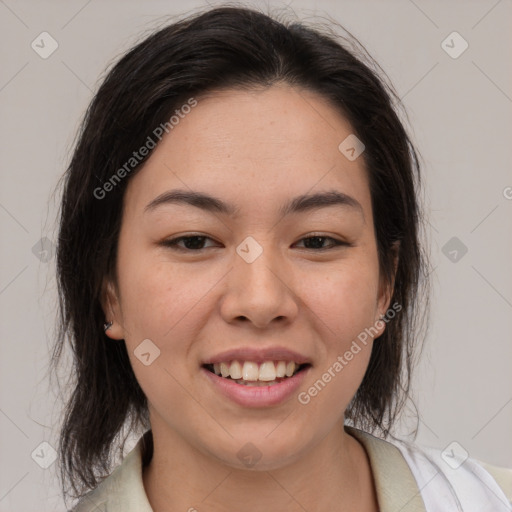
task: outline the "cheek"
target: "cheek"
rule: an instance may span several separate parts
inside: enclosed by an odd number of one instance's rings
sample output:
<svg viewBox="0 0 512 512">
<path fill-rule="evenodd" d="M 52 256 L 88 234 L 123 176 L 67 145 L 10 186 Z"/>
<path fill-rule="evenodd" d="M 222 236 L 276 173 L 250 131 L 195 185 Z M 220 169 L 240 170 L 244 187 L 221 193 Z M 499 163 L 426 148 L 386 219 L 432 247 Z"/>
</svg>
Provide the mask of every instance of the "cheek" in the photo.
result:
<svg viewBox="0 0 512 512">
<path fill-rule="evenodd" d="M 129 337 L 153 337 L 161 341 L 168 338 L 173 331 L 180 331 L 185 323 L 184 320 L 214 283 L 212 276 L 206 275 L 199 279 L 195 271 L 193 276 L 188 272 L 184 272 L 179 265 L 174 265 L 159 258 L 151 255 L 134 252 L 129 255 L 119 259 L 119 271 L 120 289 L 122 300 L 122 308 L 123 324 Z"/>
<path fill-rule="evenodd" d="M 337 348 L 341 350 L 348 340 L 356 338 L 358 334 L 366 328 L 374 324 L 375 320 L 378 292 L 378 273 L 375 269 L 372 261 L 363 255 L 360 259 L 355 258 L 333 270 L 329 268 L 324 276 L 312 273 L 305 276 L 303 297 L 306 303 L 324 324 L 324 328 Z"/>
<path fill-rule="evenodd" d="M 189 363 L 188 352 L 190 348 L 189 340 L 194 338 L 194 333 L 201 329 L 200 320 L 202 304 L 201 300 L 216 281 L 211 276 L 201 280 L 195 276 L 193 282 L 189 275 L 167 262 L 133 252 L 128 256 L 119 259 L 119 277 L 122 302 L 121 306 L 126 346 L 136 378 L 151 404 L 155 405 L 161 414 L 168 414 L 172 410 L 187 411 L 186 415 L 190 419 L 199 418 L 200 413 L 183 384 L 191 379 L 194 368 Z M 141 353 L 150 353 L 149 362 L 139 357 Z M 143 352 L 138 348 L 146 344 Z M 145 340 L 150 340 L 154 345 L 148 344 Z"/>
<path fill-rule="evenodd" d="M 378 288 L 378 271 L 372 258 L 361 255 L 334 272 L 330 272 L 323 279 L 309 275 L 305 284 L 309 284 L 306 295 L 308 307 L 314 312 L 313 318 L 318 318 L 317 328 L 323 335 L 323 353 L 319 358 L 321 363 L 315 370 L 305 387 L 302 403 L 309 409 L 312 417 L 325 418 L 326 415 L 332 415 L 332 420 L 344 410 L 357 390 L 363 378 L 371 356 L 372 340 L 369 330 L 375 323 Z"/>
</svg>

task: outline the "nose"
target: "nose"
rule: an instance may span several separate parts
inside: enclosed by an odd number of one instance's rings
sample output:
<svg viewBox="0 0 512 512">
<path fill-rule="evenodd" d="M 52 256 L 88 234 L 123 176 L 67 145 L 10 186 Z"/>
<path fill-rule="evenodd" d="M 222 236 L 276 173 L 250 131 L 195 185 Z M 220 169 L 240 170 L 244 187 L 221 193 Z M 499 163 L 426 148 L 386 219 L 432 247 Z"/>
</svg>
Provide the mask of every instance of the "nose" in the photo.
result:
<svg viewBox="0 0 512 512">
<path fill-rule="evenodd" d="M 266 247 L 257 259 L 249 263 L 235 252 L 233 269 L 226 275 L 226 289 L 221 306 L 221 315 L 227 323 L 244 322 L 249 322 L 258 329 L 264 329 L 278 324 L 283 325 L 291 323 L 297 315 L 299 308 L 299 300 L 294 291 L 294 282 L 293 273 L 286 269 L 286 263 L 275 252 Z"/>
</svg>

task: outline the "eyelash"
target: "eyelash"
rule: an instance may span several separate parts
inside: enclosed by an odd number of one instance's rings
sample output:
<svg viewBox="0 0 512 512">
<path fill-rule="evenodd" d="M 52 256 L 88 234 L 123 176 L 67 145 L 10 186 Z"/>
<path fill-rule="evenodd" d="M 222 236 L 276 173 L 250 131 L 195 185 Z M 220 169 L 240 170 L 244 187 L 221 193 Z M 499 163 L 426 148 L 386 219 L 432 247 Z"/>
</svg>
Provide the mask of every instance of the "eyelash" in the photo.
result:
<svg viewBox="0 0 512 512">
<path fill-rule="evenodd" d="M 206 240 L 207 239 L 212 240 L 211 238 L 203 235 L 190 235 L 186 236 L 182 236 L 172 239 L 164 240 L 162 243 L 164 246 L 180 252 L 198 252 L 202 251 L 207 248 L 194 249 L 190 249 L 179 246 L 178 247 L 178 243 L 185 240 L 196 239 L 198 238 Z M 312 235 L 314 236 L 304 237 L 300 241 L 306 240 L 317 239 L 331 240 L 333 242 L 330 247 L 325 247 L 317 249 L 306 248 L 306 250 L 312 250 L 316 252 L 320 252 L 330 250 L 342 246 L 353 246 L 350 243 L 338 240 L 334 238 L 328 236 L 320 235 Z"/>
</svg>

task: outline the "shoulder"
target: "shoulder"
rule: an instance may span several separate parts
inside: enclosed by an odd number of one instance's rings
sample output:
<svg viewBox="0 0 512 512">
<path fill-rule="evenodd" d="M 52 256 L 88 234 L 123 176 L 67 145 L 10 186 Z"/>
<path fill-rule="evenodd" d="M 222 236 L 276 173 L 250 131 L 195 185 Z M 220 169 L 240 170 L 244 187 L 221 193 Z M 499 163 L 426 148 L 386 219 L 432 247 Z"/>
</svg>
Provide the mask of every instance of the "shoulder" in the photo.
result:
<svg viewBox="0 0 512 512">
<path fill-rule="evenodd" d="M 414 444 L 398 440 L 397 445 L 408 462 L 421 486 L 425 485 L 428 499 L 436 503 L 440 496 L 450 499 L 464 510 L 486 512 L 511 511 L 512 496 L 510 492 L 512 483 L 512 470 L 488 465 L 469 456 L 468 452 L 457 442 L 453 442 L 443 450 Z"/>
<path fill-rule="evenodd" d="M 152 512 L 144 487 L 142 477 L 142 437 L 137 444 L 126 456 L 120 465 L 93 490 L 83 496 L 70 512 Z"/>
<path fill-rule="evenodd" d="M 377 453 L 379 462 L 377 472 L 389 471 L 389 465 L 397 462 L 397 452 L 385 447 L 393 446 L 397 449 L 413 475 L 427 511 L 462 510 L 469 512 L 504 512 L 512 510 L 512 469 L 496 467 L 471 458 L 461 445 L 455 442 L 450 444 L 446 449 L 442 450 L 394 439 L 387 441 L 375 437 L 367 433 L 357 431 L 366 449 Z M 401 478 L 404 472 L 394 472 L 396 479 Z"/>
<path fill-rule="evenodd" d="M 512 503 L 512 469 L 490 465 L 486 463 L 481 461 L 476 461 L 487 470 L 501 488 L 509 501 Z"/>
</svg>

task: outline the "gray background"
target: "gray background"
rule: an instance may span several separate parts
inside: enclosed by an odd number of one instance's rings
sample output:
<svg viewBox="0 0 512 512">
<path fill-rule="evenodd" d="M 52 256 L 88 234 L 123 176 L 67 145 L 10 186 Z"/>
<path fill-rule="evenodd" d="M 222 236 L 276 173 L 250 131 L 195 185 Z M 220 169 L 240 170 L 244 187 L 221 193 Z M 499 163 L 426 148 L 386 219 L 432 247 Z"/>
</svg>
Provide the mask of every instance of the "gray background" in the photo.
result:
<svg viewBox="0 0 512 512">
<path fill-rule="evenodd" d="M 430 228 L 432 275 L 434 279 L 430 332 L 414 382 L 415 401 L 421 415 L 417 442 L 443 449 L 455 440 L 473 457 L 497 465 L 512 467 L 512 398 L 511 371 L 512 349 L 512 262 L 511 83 L 511 0 L 426 2 L 418 0 L 382 1 L 295 1 L 289 2 L 299 18 L 329 14 L 356 35 L 387 72 L 408 109 L 414 139 L 423 155 Z M 1 47 L 0 122 L 2 185 L 0 189 L 0 222 L 2 253 L 0 272 L 1 352 L 0 363 L 0 512 L 64 511 L 55 475 L 56 463 L 44 470 L 38 463 L 50 462 L 51 450 L 42 441 L 55 445 L 60 402 L 57 392 L 48 383 L 48 348 L 52 338 L 56 307 L 53 254 L 42 255 L 34 247 L 43 236 L 55 242 L 56 199 L 49 197 L 65 168 L 78 124 L 105 67 L 142 35 L 160 24 L 163 16 L 182 13 L 206 3 L 158 1 L 44 1 L 0 0 Z M 45 30 L 59 43 L 56 51 L 45 60 L 30 47 L 32 42 Z M 450 57 L 441 44 L 454 30 L 461 34 L 470 47 L 457 58 Z M 459 41 L 446 40 L 452 52 L 461 48 Z M 265 9 L 267 2 L 249 2 Z M 462 243 L 468 252 L 461 257 Z"/>
</svg>

